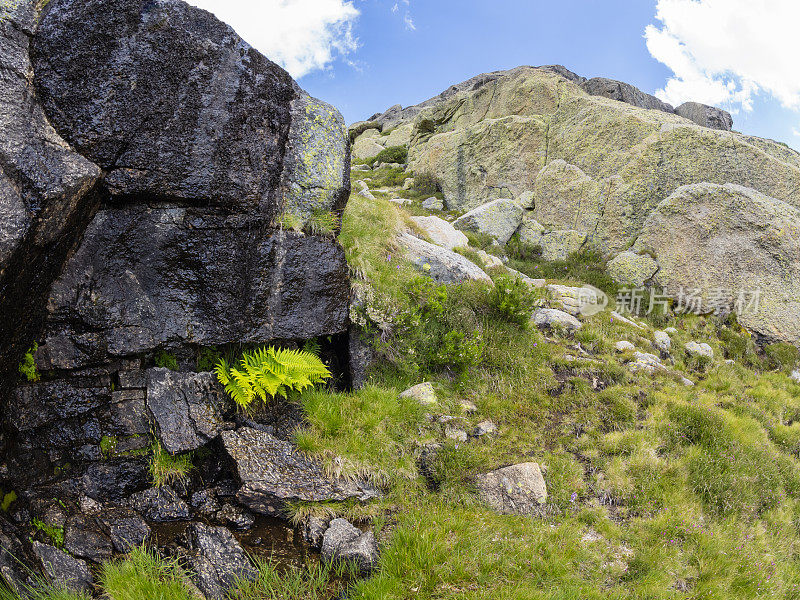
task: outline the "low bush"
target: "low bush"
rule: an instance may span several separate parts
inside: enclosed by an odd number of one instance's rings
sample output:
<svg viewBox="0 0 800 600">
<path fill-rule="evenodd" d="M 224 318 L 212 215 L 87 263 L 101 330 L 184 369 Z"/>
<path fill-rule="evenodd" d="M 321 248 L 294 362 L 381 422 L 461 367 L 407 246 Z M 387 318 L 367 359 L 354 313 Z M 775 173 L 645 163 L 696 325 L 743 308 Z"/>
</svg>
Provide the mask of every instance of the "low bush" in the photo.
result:
<svg viewBox="0 0 800 600">
<path fill-rule="evenodd" d="M 489 293 L 490 303 L 501 317 L 523 327 L 527 327 L 538 298 L 522 279 L 500 274 L 495 280 L 495 286 Z"/>
<path fill-rule="evenodd" d="M 408 152 L 407 148 L 404 146 L 392 146 L 385 149 L 378 153 L 378 155 L 368 161 L 371 166 L 383 163 L 392 163 L 405 164 L 407 160 Z"/>
</svg>

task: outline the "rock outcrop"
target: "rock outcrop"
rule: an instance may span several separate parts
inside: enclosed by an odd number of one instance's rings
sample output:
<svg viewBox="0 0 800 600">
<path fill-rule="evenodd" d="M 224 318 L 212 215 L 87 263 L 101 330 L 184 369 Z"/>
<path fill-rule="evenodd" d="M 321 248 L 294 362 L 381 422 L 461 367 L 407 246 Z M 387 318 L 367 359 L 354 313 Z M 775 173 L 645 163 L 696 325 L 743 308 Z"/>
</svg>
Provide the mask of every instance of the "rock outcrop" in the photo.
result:
<svg viewBox="0 0 800 600">
<path fill-rule="evenodd" d="M 232 560 L 208 558 L 217 553 L 246 556 L 227 530 L 216 526 L 252 527 L 255 517 L 235 504 L 236 488 L 218 437 L 243 428 L 213 374 L 200 372 L 201 356 L 220 356 L 239 344 L 292 344 L 323 337 L 323 354 L 339 374 L 347 373 L 350 287 L 344 253 L 332 235 L 315 235 L 310 223 L 321 215 L 341 213 L 349 194 L 349 136 L 338 110 L 305 94 L 284 70 L 256 51 L 212 15 L 178 0 L 49 0 L 18 0 L 0 5 L 0 315 L 0 398 L 3 410 L 1 486 L 19 496 L 12 513 L 26 533 L 8 535 L 8 547 L 52 579 L 82 587 L 92 580 L 83 560 L 100 563 L 149 539 L 150 523 L 209 519 L 215 526 L 197 527 L 183 544 L 195 558 L 208 596 L 221 597 L 232 582 Z M 172 485 L 155 485 L 150 463 L 155 441 L 159 452 L 177 454 L 198 450 L 191 465 L 201 476 L 172 473 Z M 29 545 L 31 517 L 64 529 L 64 545 L 74 559 L 42 543 Z M 264 414 L 247 423 L 278 433 L 280 418 Z M 23 383 L 16 367 L 27 349 L 36 368 Z M 0 556 L 0 573 L 13 588 L 23 578 Z M 205 491 L 210 502 L 188 502 Z M 288 215 L 295 231 L 282 229 Z"/>
</svg>

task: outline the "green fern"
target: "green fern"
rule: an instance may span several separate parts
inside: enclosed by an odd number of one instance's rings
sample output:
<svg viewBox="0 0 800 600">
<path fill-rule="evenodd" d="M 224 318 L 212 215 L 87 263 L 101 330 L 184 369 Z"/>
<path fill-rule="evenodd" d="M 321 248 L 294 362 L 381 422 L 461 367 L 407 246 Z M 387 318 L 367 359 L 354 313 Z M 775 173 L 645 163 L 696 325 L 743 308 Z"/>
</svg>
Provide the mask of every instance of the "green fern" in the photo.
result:
<svg viewBox="0 0 800 600">
<path fill-rule="evenodd" d="M 226 391 L 239 406 L 246 409 L 257 399 L 264 402 L 277 396 L 286 397 L 290 391 L 301 392 L 307 388 L 313 387 L 331 377 L 330 371 L 318 357 L 306 351 L 269 348 L 263 347 L 252 352 L 245 352 L 237 367 L 232 366 L 224 359 L 220 359 L 215 369 L 218 380 L 225 386 Z"/>
</svg>

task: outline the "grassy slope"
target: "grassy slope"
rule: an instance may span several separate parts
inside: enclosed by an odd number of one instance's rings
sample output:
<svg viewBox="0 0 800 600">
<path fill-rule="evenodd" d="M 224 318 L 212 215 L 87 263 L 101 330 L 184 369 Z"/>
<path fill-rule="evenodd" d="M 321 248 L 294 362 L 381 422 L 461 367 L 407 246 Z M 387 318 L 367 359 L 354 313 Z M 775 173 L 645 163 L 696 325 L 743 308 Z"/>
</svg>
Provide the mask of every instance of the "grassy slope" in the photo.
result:
<svg viewBox="0 0 800 600">
<path fill-rule="evenodd" d="M 716 320 L 702 317 L 658 317 L 658 327 L 676 326 L 680 332 L 673 336 L 674 367 L 699 383 L 688 389 L 668 375 L 632 375 L 623 363 L 631 357 L 614 353 L 613 343 L 624 338 L 649 353 L 653 330 L 642 331 L 611 320 L 607 313 L 591 318 L 576 336 L 546 335 L 511 322 L 498 311 L 493 294 L 479 286 L 452 287 L 444 299 L 433 289 L 419 286 L 418 275 L 399 256 L 392 240 L 407 215 L 385 199 L 397 193 L 393 190 L 370 202 L 354 194 L 344 215 L 341 239 L 355 276 L 373 287 L 367 315 L 384 324 L 374 330 L 388 359 L 377 366 L 366 389 L 344 395 L 317 390 L 301 399 L 309 423 L 295 440 L 302 449 L 320 458 L 332 473 L 370 477 L 386 490 L 383 499 L 366 506 L 343 504 L 294 506 L 296 518 L 311 513 L 337 514 L 371 521 L 384 543 L 379 571 L 349 592 L 353 599 L 487 599 L 800 598 L 800 567 L 797 556 L 800 526 L 800 387 L 759 353 L 745 334 Z M 535 517 L 500 516 L 478 503 L 470 484 L 472 475 L 506 465 L 531 460 L 545 464 L 549 499 L 543 515 Z M 302 599 L 329 597 L 328 574 L 317 570 L 279 575 L 265 566 L 261 582 L 234 592 L 231 597 Z M 519 251 L 513 268 L 554 280 L 589 281 L 602 287 L 611 285 L 593 256 L 550 265 Z M 106 568 L 105 589 L 110 599 L 127 599 L 126 591 L 156 579 L 165 590 L 182 576 L 135 559 Z M 483 344 L 482 359 L 462 372 L 430 361 L 447 329 L 476 336 Z M 467 431 L 486 418 L 498 424 L 497 436 L 461 443 L 446 439 L 437 416 L 456 416 Z M 431 409 L 397 398 L 403 389 L 421 381 L 433 381 L 440 403 Z M 688 361 L 681 348 L 689 340 L 710 342 L 718 357 L 709 365 Z M 426 468 L 435 490 L 419 474 L 417 460 L 433 442 L 442 447 Z M 188 593 L 182 584 L 160 597 L 182 600 Z M 461 401 L 474 402 L 477 413 L 464 414 Z M 422 214 L 417 201 L 409 210 Z"/>
</svg>

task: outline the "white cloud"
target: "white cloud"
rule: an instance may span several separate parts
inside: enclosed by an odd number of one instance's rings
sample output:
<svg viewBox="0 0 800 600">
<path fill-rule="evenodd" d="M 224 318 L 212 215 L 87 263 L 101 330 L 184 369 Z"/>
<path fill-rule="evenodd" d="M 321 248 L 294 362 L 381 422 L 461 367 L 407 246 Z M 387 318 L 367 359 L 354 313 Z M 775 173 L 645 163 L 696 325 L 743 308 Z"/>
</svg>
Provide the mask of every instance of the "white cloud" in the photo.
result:
<svg viewBox="0 0 800 600">
<path fill-rule="evenodd" d="M 217 17 L 230 25 L 249 43 L 269 58 L 284 67 L 296 79 L 315 70 L 325 68 L 338 56 L 345 56 L 357 49 L 358 44 L 353 32 L 353 26 L 360 13 L 350 0 L 188 0 L 189 3 L 214 13 Z"/>
<path fill-rule="evenodd" d="M 677 105 L 690 100 L 737 109 L 751 110 L 755 94 L 765 92 L 777 98 L 785 108 L 800 109 L 800 38 L 797 31 L 800 20 L 800 2 L 796 0 L 657 0 L 656 17 L 661 24 L 646 27 L 645 38 L 651 55 L 671 69 L 674 75 L 656 95 L 664 101 Z"/>
</svg>

